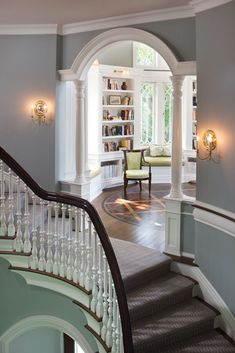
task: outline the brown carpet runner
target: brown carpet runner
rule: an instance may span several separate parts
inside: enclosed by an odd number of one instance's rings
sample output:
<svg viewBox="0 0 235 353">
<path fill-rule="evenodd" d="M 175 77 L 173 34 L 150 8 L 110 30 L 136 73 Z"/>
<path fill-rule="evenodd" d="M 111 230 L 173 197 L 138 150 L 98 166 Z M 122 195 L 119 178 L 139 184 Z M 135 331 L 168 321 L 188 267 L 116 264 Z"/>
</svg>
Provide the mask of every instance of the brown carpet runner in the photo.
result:
<svg viewBox="0 0 235 353">
<path fill-rule="evenodd" d="M 214 329 L 214 320 L 218 312 L 198 298 L 193 298 L 192 293 L 195 281 L 170 271 L 171 259 L 163 254 L 152 249 L 119 240 L 111 239 L 118 260 L 127 293 L 127 297 L 131 320 L 134 345 L 134 353 L 235 353 L 235 345 L 219 332 Z"/>
</svg>

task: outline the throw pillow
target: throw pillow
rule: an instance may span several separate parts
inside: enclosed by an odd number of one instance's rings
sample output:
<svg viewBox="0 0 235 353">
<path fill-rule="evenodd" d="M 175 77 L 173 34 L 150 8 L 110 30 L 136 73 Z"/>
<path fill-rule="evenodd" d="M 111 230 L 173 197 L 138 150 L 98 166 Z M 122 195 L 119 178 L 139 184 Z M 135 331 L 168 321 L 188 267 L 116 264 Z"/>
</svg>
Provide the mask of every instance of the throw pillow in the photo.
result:
<svg viewBox="0 0 235 353">
<path fill-rule="evenodd" d="M 165 145 L 161 147 L 163 147 L 162 157 L 163 156 L 170 157 L 171 155 L 171 145 Z"/>
<path fill-rule="evenodd" d="M 151 145 L 150 148 L 150 155 L 151 157 L 155 157 L 162 156 L 163 151 L 163 147 L 159 145 Z"/>
</svg>

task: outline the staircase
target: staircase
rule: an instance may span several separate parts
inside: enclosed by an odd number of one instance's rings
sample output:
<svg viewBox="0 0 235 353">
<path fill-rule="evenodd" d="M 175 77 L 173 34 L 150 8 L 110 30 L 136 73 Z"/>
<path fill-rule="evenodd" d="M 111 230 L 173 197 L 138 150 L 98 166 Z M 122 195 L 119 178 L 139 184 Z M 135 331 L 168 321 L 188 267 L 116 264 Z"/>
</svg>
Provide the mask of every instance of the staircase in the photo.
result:
<svg viewBox="0 0 235 353">
<path fill-rule="evenodd" d="M 170 271 L 172 259 L 154 250 L 130 243 L 119 240 L 112 240 L 112 244 L 116 254 L 127 294 L 127 298 L 130 315 L 134 348 L 134 353 L 207 353 L 211 352 L 216 353 L 235 353 L 235 344 L 226 336 L 221 331 L 214 329 L 214 321 L 219 312 L 199 298 L 192 296 L 194 286 L 198 284 L 194 280 Z"/>
<path fill-rule="evenodd" d="M 208 353 L 235 353 L 235 345 L 226 335 L 214 328 L 215 319 L 220 313 L 200 299 L 192 296 L 196 282 L 188 278 L 171 271 L 172 259 L 154 250 L 120 240 L 111 239 L 110 241 L 98 214 L 89 202 L 69 195 L 49 193 L 40 188 L 22 168 L 0 147 L 0 256 L 9 261 L 11 270 L 24 277 L 27 283 L 45 287 L 70 297 L 74 304 L 79 306 L 87 318 L 86 327 L 96 340 L 99 353 Z"/>
</svg>

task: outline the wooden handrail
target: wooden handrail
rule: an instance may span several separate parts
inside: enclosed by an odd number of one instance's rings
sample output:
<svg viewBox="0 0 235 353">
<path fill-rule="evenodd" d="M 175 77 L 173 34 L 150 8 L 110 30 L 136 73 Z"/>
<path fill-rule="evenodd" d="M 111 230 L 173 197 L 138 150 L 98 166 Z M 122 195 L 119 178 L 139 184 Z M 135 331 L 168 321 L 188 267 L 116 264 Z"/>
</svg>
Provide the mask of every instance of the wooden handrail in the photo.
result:
<svg viewBox="0 0 235 353">
<path fill-rule="evenodd" d="M 199 205 L 196 203 L 193 204 L 194 208 L 202 209 L 201 210 L 212 213 L 216 215 L 224 218 L 230 221 L 235 222 L 235 218 L 234 218 L 231 216 L 227 215 L 223 213 L 209 208 L 204 206 Z"/>
<path fill-rule="evenodd" d="M 96 210 L 89 201 L 66 193 L 49 192 L 41 188 L 34 180 L 19 164 L 16 160 L 12 157 L 0 146 L 0 159 L 7 164 L 38 197 L 47 201 L 61 203 L 81 208 L 87 212 L 96 230 L 104 250 L 110 268 L 116 292 L 121 320 L 122 325 L 124 352 L 126 353 L 134 353 L 131 326 L 126 294 L 117 259 L 107 233 L 99 215 Z"/>
</svg>

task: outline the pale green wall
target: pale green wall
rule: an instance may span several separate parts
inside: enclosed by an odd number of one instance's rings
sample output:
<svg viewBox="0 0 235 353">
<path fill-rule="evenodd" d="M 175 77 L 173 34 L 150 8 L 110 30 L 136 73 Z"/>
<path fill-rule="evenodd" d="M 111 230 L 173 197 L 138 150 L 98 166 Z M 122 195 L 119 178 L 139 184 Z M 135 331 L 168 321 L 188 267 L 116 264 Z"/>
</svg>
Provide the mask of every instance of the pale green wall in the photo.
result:
<svg viewBox="0 0 235 353">
<path fill-rule="evenodd" d="M 9 345 L 9 353 L 63 353 L 63 345 L 61 345 L 61 332 L 57 330 L 50 328 L 41 327 L 36 329 L 30 330 L 19 336 L 14 339 Z"/>
<path fill-rule="evenodd" d="M 57 317 L 70 323 L 80 331 L 81 333 L 91 345 L 94 350 L 94 352 L 97 351 L 97 347 L 92 337 L 84 327 L 87 323 L 85 318 L 79 307 L 73 304 L 71 299 L 52 291 L 43 288 L 27 285 L 24 279 L 19 275 L 10 271 L 8 268 L 9 265 L 7 261 L 0 258 L 0 281 L 1 285 L 0 296 L 0 336 L 9 328 L 19 321 L 33 315 L 49 315 Z"/>
<path fill-rule="evenodd" d="M 105 49 L 97 58 L 100 64 L 107 65 L 121 66 L 128 67 L 133 67 L 133 42 L 129 41 L 124 41 L 117 43 L 117 44 Z"/>
<path fill-rule="evenodd" d="M 194 220 L 193 213 L 194 208 L 192 204 L 186 202 L 182 202 L 181 208 L 181 212 L 183 213 L 181 216 L 181 251 L 191 254 L 195 254 L 195 224 Z"/>
</svg>

